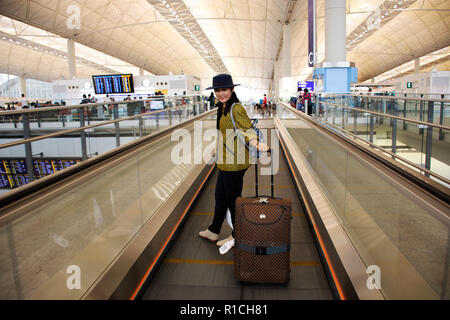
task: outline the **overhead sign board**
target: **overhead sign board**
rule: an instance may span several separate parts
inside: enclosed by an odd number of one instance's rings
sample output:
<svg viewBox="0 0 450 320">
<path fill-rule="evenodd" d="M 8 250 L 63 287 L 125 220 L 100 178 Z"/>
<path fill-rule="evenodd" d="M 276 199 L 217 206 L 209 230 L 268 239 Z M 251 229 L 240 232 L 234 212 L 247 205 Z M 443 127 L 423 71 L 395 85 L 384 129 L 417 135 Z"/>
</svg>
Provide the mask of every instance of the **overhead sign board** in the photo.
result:
<svg viewBox="0 0 450 320">
<path fill-rule="evenodd" d="M 314 81 L 298 81 L 298 88 L 305 89 L 305 88 L 309 90 L 310 91 L 314 91 Z"/>
</svg>

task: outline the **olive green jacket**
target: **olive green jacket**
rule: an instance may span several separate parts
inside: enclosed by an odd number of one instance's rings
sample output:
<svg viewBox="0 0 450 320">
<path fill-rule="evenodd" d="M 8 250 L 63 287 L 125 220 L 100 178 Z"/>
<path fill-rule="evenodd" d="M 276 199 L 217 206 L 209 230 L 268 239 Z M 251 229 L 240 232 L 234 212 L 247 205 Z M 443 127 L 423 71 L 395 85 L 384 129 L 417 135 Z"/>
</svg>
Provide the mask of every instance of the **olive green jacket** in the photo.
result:
<svg viewBox="0 0 450 320">
<path fill-rule="evenodd" d="M 238 171 L 246 169 L 250 167 L 254 160 L 249 154 L 248 149 L 237 135 L 229 112 L 226 116 L 222 115 L 219 122 L 219 129 L 220 133 L 217 141 L 216 160 L 218 169 L 225 171 Z M 255 131 L 244 107 L 239 103 L 235 103 L 231 109 L 233 113 L 233 118 L 240 135 L 244 138 L 247 146 L 252 139 L 256 139 L 257 135 Z"/>
</svg>

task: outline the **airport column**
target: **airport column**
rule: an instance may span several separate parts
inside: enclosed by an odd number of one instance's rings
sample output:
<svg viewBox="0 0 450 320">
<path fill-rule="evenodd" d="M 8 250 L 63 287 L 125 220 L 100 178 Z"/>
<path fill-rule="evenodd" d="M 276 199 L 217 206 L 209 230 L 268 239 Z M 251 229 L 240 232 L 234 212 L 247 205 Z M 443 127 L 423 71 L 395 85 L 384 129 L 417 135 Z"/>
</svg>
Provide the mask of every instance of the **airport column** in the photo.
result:
<svg viewBox="0 0 450 320">
<path fill-rule="evenodd" d="M 330 62 L 337 62 L 346 61 L 346 0 L 326 0 L 325 3 L 325 61 Z"/>
<path fill-rule="evenodd" d="M 25 95 L 26 96 L 27 96 L 26 87 L 26 78 L 23 76 L 21 76 L 20 79 L 20 91 L 21 91 L 20 93 Z"/>
<path fill-rule="evenodd" d="M 351 62 L 346 62 L 346 0 L 325 0 L 325 61 L 318 65 L 314 70 L 313 77 L 316 81 L 316 91 L 333 92 L 350 92 L 350 83 L 357 82 L 357 70 Z"/>
<path fill-rule="evenodd" d="M 290 77 L 291 75 L 291 36 L 290 25 L 286 23 L 283 27 L 283 76 L 286 77 Z"/>
<path fill-rule="evenodd" d="M 289 23 L 285 22 L 283 26 L 283 30 L 282 55 L 282 60 L 281 60 L 279 73 L 280 74 L 276 73 L 277 77 L 279 76 L 278 85 L 278 98 L 285 98 L 290 99 L 288 98 L 296 93 L 292 81 L 294 80 L 291 76 L 291 31 Z"/>
<path fill-rule="evenodd" d="M 275 63 L 273 71 L 273 80 L 272 78 L 273 85 L 273 89 L 271 89 L 275 92 L 275 96 L 276 100 L 280 99 L 281 98 L 280 93 L 280 82 L 279 69 L 280 67 L 278 61 L 275 61 Z"/>
<path fill-rule="evenodd" d="M 32 156 L 32 144 L 29 142 L 25 144 L 25 161 L 27 169 L 28 183 L 34 181 L 34 172 Z M 24 140 L 31 138 L 29 119 L 27 113 L 22 113 L 22 121 L 24 133 Z M 20 78 L 20 94 L 27 95 L 26 90 L 26 78 L 22 75 Z"/>
<path fill-rule="evenodd" d="M 68 39 L 67 44 L 67 49 L 68 53 L 67 58 L 68 56 L 69 77 L 71 80 L 76 78 L 76 68 L 75 49 L 74 40 L 72 39 Z"/>
</svg>

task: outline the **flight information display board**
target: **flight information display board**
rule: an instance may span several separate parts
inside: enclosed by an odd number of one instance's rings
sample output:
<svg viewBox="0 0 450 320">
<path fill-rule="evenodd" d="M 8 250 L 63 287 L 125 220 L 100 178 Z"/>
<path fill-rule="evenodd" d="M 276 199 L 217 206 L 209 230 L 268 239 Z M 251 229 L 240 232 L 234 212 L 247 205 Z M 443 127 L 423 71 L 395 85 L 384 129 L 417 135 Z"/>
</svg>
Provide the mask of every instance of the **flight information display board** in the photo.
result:
<svg viewBox="0 0 450 320">
<path fill-rule="evenodd" d="M 41 177 L 44 176 L 52 174 L 55 172 L 53 168 L 52 162 L 49 160 L 34 160 L 33 162 L 35 166 L 35 169 L 37 172 Z"/>
<path fill-rule="evenodd" d="M 308 91 L 314 91 L 314 81 L 298 81 L 298 88 L 301 89 L 308 89 Z"/>
<path fill-rule="evenodd" d="M 5 165 L 5 164 L 2 160 L 0 163 L 0 188 L 11 188 L 10 185 L 11 185 L 9 181 L 7 171 Z"/>
<path fill-rule="evenodd" d="M 27 174 L 27 170 L 25 162 L 25 160 L 13 160 L 12 164 L 14 169 L 15 173 L 20 174 Z"/>
<path fill-rule="evenodd" d="M 15 188 L 27 184 L 29 180 L 28 177 L 27 168 L 25 159 L 9 159 L 7 160 L 0 160 L 0 188 Z M 62 170 L 78 163 L 81 160 L 63 160 L 41 159 L 33 160 L 33 166 L 35 179 L 38 179 Z"/>
<path fill-rule="evenodd" d="M 98 75 L 92 76 L 94 85 L 95 93 L 98 94 L 115 94 L 134 93 L 134 89 L 133 74 L 120 74 L 118 75 Z"/>
<path fill-rule="evenodd" d="M 6 175 L 2 174 L 0 174 L 0 188 L 4 189 L 5 188 L 10 188 L 10 184 L 8 179 Z"/>
</svg>

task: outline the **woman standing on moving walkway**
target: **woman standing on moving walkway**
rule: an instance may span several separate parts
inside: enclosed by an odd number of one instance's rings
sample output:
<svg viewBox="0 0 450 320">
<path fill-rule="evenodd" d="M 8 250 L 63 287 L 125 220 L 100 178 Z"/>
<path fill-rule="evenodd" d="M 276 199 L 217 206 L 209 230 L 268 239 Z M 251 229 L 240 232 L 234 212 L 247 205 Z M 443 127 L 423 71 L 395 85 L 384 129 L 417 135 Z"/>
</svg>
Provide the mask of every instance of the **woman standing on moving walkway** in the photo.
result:
<svg viewBox="0 0 450 320">
<path fill-rule="evenodd" d="M 235 126 L 241 136 L 245 138 L 245 143 L 250 148 L 255 147 L 259 150 L 264 151 L 269 148 L 264 144 L 258 143 L 256 133 L 252 128 L 252 124 L 247 114 L 245 109 L 240 103 L 233 88 L 239 84 L 233 84 L 232 76 L 225 74 L 218 74 L 213 79 L 213 86 L 206 89 L 208 90 L 213 89 L 218 100 L 217 121 L 217 128 L 219 132 L 218 146 L 219 154 L 222 152 L 223 157 L 216 156 L 217 167 L 219 171 L 215 191 L 215 210 L 212 224 L 205 230 L 199 232 L 199 236 L 212 242 L 216 242 L 219 239 L 219 234 L 228 209 L 230 210 L 232 222 L 234 226 L 235 208 L 235 202 L 237 198 L 241 196 L 243 184 L 243 178 L 246 171 L 251 165 L 249 162 L 249 153 L 248 148 L 238 148 L 239 139 L 234 136 Z M 222 240 L 217 242 L 218 247 L 233 239 L 233 234 Z M 239 149 L 245 150 L 245 157 L 238 157 Z M 243 158 L 245 161 L 237 161 Z M 231 108 L 233 119 L 231 118 Z"/>
</svg>

